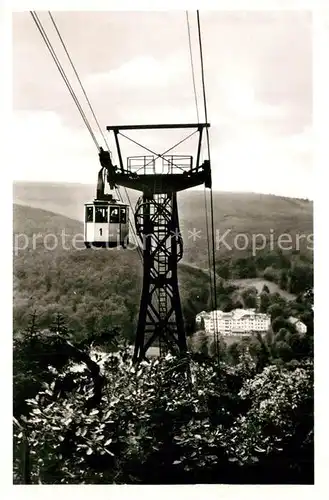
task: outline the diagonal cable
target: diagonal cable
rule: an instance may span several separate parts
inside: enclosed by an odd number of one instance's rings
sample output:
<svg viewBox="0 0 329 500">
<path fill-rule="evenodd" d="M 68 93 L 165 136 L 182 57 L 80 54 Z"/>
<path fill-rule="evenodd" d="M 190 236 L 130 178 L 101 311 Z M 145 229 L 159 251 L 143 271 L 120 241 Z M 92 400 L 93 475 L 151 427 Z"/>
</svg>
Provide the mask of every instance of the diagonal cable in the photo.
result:
<svg viewBox="0 0 329 500">
<path fill-rule="evenodd" d="M 193 85 L 195 102 L 197 118 L 198 124 L 199 122 L 199 118 L 198 101 L 196 87 L 195 75 L 193 57 L 190 26 L 189 15 L 188 11 L 186 11 L 186 17 L 188 34 L 189 48 L 190 56 L 190 60 L 192 76 Z"/>
<path fill-rule="evenodd" d="M 108 150 L 110 153 L 110 149 L 103 131 L 95 114 L 94 110 L 88 97 L 84 87 L 75 66 L 71 58 L 66 45 L 60 33 L 56 23 L 50 11 L 48 11 L 49 16 L 51 20 L 59 38 L 67 56 L 78 81 L 82 91 L 84 95 L 89 106 L 91 112 L 96 123 L 100 133 L 102 136 Z"/>
<path fill-rule="evenodd" d="M 87 118 L 69 81 L 61 64 L 44 29 L 40 20 L 37 15 L 35 11 L 29 11 L 50 53 L 64 81 L 77 107 L 84 122 L 87 127 L 94 142 L 99 152 L 100 147 Z"/>
<path fill-rule="evenodd" d="M 212 264 L 213 270 L 214 294 L 214 307 L 216 318 L 214 325 L 214 327 L 216 338 L 216 349 L 217 359 L 219 360 L 218 332 L 217 315 L 217 303 L 216 276 L 215 253 L 215 238 L 214 219 L 213 196 L 213 191 L 211 186 L 210 191 L 211 213 L 212 245 L 212 254 L 213 260 Z M 201 28 L 200 23 L 199 10 L 197 10 L 197 15 L 198 33 L 200 54 L 201 70 L 202 78 L 203 98 L 204 104 L 205 120 L 207 124 L 207 104 L 206 95 L 205 80 L 204 71 L 203 54 L 202 43 Z M 206 128 L 207 145 L 208 153 L 208 158 L 210 162 L 210 141 L 208 128 Z"/>
</svg>

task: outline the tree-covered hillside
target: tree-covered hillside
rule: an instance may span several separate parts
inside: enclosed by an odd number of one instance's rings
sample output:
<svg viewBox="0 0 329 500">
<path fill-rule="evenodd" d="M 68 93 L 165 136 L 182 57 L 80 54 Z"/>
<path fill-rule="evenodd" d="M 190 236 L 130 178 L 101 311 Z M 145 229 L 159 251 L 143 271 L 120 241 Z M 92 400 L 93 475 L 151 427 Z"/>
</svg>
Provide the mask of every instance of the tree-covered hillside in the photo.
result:
<svg viewBox="0 0 329 500">
<path fill-rule="evenodd" d="M 292 238 L 291 248 L 297 250 L 299 245 L 301 254 L 311 257 L 312 252 L 313 214 L 313 202 L 305 200 L 253 193 L 238 193 L 214 192 L 214 225 L 217 232 L 216 255 L 218 259 L 223 257 L 234 258 L 242 257 L 249 253 L 253 235 L 263 234 L 267 241 L 265 249 L 271 251 L 277 247 L 277 241 L 281 234 L 290 233 Z M 76 184 L 60 184 L 16 182 L 14 186 L 14 202 L 25 205 L 48 210 L 77 220 L 82 221 L 84 203 L 93 199 L 95 195 L 95 186 Z M 178 205 L 181 230 L 184 240 L 184 260 L 206 268 L 208 262 L 205 214 L 205 203 L 203 191 L 190 190 L 178 194 Z M 140 193 L 129 190 L 129 197 L 134 207 Z M 234 244 L 236 236 L 242 233 L 248 238 L 249 245 L 244 249 L 245 236 L 241 238 Z M 262 244 L 263 237 L 258 237 L 257 242 L 258 247 Z M 226 234 L 224 244 L 221 238 Z M 208 210 L 210 205 L 208 192 Z M 291 254 L 291 249 L 286 251 Z"/>
<path fill-rule="evenodd" d="M 124 336 L 131 336 L 137 322 L 142 276 L 142 264 L 136 249 L 86 250 L 83 243 L 83 223 L 48 211 L 14 204 L 14 330 L 26 327 L 34 310 L 37 314 L 40 326 L 46 327 L 58 310 L 68 318 L 70 328 L 81 336 L 118 326 Z M 265 248 L 256 255 L 241 256 L 237 251 L 225 256 L 216 255 L 217 289 L 217 307 L 229 310 L 239 305 L 241 294 L 235 292 L 236 288 L 244 288 L 243 282 L 237 280 L 252 280 L 269 280 L 292 297 L 313 286 L 313 270 L 312 255 L 295 252 L 269 251 Z M 195 314 L 212 307 L 209 284 L 208 260 L 203 270 L 189 263 L 189 251 L 195 252 L 188 237 L 184 246 L 187 257 L 179 266 L 179 279 L 183 310 L 188 333 L 193 332 Z M 236 285 L 223 289 L 221 278 Z M 300 224 L 306 224 L 308 220 L 300 215 Z"/>
<path fill-rule="evenodd" d="M 13 204 L 13 222 L 14 244 L 14 252 L 16 244 L 17 252 L 21 247 L 24 251 L 25 242 L 24 235 L 28 238 L 29 249 L 33 249 L 33 241 L 35 241 L 37 249 L 44 248 L 48 245 L 50 247 L 54 246 L 54 239 L 49 235 L 55 235 L 58 239 L 60 244 L 54 250 L 59 250 L 63 245 L 61 236 L 66 234 L 70 239 L 66 241 L 72 247 L 72 240 L 74 236 L 81 236 L 76 241 L 78 248 L 83 248 L 81 241 L 83 234 L 83 223 L 68 216 L 63 215 L 46 210 L 23 205 Z"/>
<path fill-rule="evenodd" d="M 121 331 L 124 337 L 131 338 L 134 334 L 138 314 L 142 279 L 142 264 L 136 249 L 85 249 L 82 240 L 83 227 L 81 223 L 47 211 L 16 205 L 14 209 L 14 234 L 19 235 L 25 234 L 28 238 L 28 244 L 24 249 L 24 236 L 17 237 L 17 248 L 14 248 L 14 330 L 27 328 L 32 314 L 35 310 L 40 328 L 46 328 L 59 311 L 67 319 L 69 328 L 82 337 L 116 327 Z M 179 268 L 179 281 L 183 310 L 187 323 L 191 323 L 197 313 L 209 306 L 209 279 L 207 273 L 183 264 Z M 44 247 L 45 235 L 54 235 L 45 241 L 52 249 L 55 236 L 59 244 L 52 251 Z M 74 249 L 73 240 L 75 235 L 80 235 Z M 35 240 L 37 245 L 33 246 L 33 235 L 42 235 Z M 63 243 L 62 237 L 64 229 L 66 236 Z"/>
</svg>

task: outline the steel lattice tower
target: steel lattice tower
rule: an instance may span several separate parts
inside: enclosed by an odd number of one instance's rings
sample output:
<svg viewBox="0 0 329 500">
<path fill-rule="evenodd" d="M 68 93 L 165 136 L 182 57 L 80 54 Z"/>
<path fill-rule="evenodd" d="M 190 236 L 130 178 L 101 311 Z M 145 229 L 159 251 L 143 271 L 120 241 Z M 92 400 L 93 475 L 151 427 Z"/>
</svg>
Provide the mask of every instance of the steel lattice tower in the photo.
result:
<svg viewBox="0 0 329 500">
<path fill-rule="evenodd" d="M 138 190 L 143 192 L 137 203 L 135 213 L 135 225 L 143 250 L 143 283 L 134 354 L 134 360 L 143 360 L 150 345 L 159 345 L 161 355 L 167 352 L 184 354 L 187 349 L 183 317 L 178 285 L 177 270 L 178 263 L 183 254 L 183 241 L 180 231 L 177 204 L 177 192 L 202 184 L 209 188 L 211 187 L 211 177 L 210 162 L 206 160 L 200 165 L 202 133 L 209 124 L 202 124 L 125 126 L 110 126 L 106 129 L 114 132 L 119 162 L 118 166 L 113 165 L 109 153 L 102 151 L 100 155 L 101 166 L 107 170 L 107 179 L 112 189 L 116 185 Z M 124 167 L 118 135 L 128 138 L 120 132 L 123 130 L 160 129 L 174 129 L 194 128 L 199 134 L 196 160 L 193 166 L 193 156 L 183 156 L 152 153 L 154 155 L 127 157 L 127 168 Z M 157 159 L 162 159 L 162 167 L 160 171 L 155 167 Z M 131 139 L 136 144 L 151 152 L 151 150 Z"/>
</svg>

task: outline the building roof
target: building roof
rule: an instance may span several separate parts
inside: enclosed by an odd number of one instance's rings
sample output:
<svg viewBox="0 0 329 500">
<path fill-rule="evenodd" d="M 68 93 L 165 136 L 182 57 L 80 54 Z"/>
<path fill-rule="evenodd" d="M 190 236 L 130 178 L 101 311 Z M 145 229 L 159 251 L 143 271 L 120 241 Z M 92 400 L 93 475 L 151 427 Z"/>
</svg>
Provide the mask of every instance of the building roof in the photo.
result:
<svg viewBox="0 0 329 500">
<path fill-rule="evenodd" d="M 202 317 L 209 320 L 217 318 L 218 319 L 230 319 L 234 320 L 245 319 L 257 318 L 262 319 L 270 319 L 269 315 L 262 313 L 257 313 L 255 309 L 235 309 L 229 312 L 226 312 L 219 310 L 209 312 L 204 314 L 202 313 L 196 316 L 199 317 L 202 315 Z"/>
<path fill-rule="evenodd" d="M 210 314 L 205 311 L 201 311 L 203 312 L 198 313 L 196 317 L 196 318 L 200 318 L 205 317 L 209 315 Z"/>
</svg>

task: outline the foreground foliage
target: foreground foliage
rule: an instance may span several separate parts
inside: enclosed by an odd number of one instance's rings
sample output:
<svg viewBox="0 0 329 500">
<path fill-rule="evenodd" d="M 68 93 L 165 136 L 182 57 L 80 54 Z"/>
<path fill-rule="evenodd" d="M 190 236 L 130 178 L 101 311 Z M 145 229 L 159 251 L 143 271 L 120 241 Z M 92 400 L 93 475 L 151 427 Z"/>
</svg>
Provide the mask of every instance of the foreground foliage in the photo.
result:
<svg viewBox="0 0 329 500">
<path fill-rule="evenodd" d="M 15 431 L 16 460 L 14 465 L 16 482 L 23 482 L 19 453 L 27 437 L 30 454 L 31 483 L 64 484 L 132 483 L 137 484 L 210 483 L 311 483 L 313 479 L 313 369 L 311 361 L 304 361 L 292 367 L 269 365 L 257 373 L 257 364 L 245 353 L 234 366 L 224 362 L 218 365 L 212 361 L 191 361 L 188 377 L 185 361 L 168 356 L 161 361 L 145 362 L 136 367 L 131 362 L 129 349 L 104 355 L 99 351 L 89 351 L 87 362 L 75 364 L 68 357 L 66 365 L 59 368 L 49 366 L 47 379 L 37 396 L 28 400 L 29 414 L 20 418 L 21 429 Z"/>
</svg>

